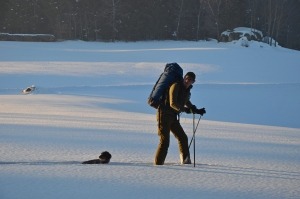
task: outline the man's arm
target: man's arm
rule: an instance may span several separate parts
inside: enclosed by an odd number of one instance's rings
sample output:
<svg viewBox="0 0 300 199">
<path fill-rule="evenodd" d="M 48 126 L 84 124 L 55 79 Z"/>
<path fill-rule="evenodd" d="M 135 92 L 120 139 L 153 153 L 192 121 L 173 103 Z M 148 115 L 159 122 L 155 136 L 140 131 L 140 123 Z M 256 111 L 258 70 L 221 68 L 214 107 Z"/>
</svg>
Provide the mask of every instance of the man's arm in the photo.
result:
<svg viewBox="0 0 300 199">
<path fill-rule="evenodd" d="M 176 111 L 176 112 L 180 112 L 181 111 L 183 107 L 180 107 L 179 103 L 178 102 L 179 85 L 177 83 L 173 83 L 175 84 L 172 84 L 169 90 L 169 97 L 170 107 Z"/>
</svg>

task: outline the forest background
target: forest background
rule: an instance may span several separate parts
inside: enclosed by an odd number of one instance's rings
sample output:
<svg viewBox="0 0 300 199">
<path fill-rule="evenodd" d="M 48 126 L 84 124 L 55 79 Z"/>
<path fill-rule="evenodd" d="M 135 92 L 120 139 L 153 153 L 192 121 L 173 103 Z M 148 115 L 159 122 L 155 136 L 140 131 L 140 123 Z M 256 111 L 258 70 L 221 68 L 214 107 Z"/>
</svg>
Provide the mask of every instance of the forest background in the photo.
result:
<svg viewBox="0 0 300 199">
<path fill-rule="evenodd" d="M 300 50 L 300 0 L 0 0 L 0 33 L 21 34 L 53 34 L 57 40 L 113 41 L 136 41 L 159 40 L 188 40 L 193 41 L 215 39 L 220 41 L 221 33 L 227 30 L 231 30 L 237 27 L 248 27 L 262 31 L 263 35 L 274 39 L 283 47 Z"/>
</svg>

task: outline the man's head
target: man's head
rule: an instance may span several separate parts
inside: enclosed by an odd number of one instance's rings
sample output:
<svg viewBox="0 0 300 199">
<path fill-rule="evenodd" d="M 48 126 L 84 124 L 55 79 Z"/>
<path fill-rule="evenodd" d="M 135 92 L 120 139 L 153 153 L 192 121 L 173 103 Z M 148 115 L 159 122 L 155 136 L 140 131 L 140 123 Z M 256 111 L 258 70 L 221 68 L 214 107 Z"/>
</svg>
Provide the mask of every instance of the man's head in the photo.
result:
<svg viewBox="0 0 300 199">
<path fill-rule="evenodd" d="M 190 87 L 195 81 L 196 80 L 196 76 L 195 73 L 191 72 L 188 72 L 184 77 L 184 84 L 186 88 Z"/>
<path fill-rule="evenodd" d="M 191 72 L 187 72 L 185 76 L 184 77 L 184 78 L 188 77 L 195 82 L 196 78 L 196 77 L 195 73 Z"/>
</svg>

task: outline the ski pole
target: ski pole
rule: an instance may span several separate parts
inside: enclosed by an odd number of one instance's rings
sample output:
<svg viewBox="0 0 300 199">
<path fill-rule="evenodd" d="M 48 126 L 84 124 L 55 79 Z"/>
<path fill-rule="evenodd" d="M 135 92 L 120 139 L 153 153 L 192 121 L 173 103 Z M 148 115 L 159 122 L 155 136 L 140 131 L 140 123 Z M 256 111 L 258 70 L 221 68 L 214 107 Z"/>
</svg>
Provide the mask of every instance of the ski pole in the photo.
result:
<svg viewBox="0 0 300 199">
<path fill-rule="evenodd" d="M 190 143 L 189 145 L 189 149 L 190 147 L 192 142 L 194 142 L 194 152 L 193 150 L 194 154 L 193 152 L 194 156 L 194 166 L 195 168 L 196 160 L 195 161 L 196 157 L 195 142 L 195 134 L 199 124 L 201 118 L 201 114 L 197 123 L 196 129 L 195 126 L 195 114 L 193 114 L 193 135 Z"/>
<path fill-rule="evenodd" d="M 193 114 L 193 127 L 194 137 L 193 135 L 194 139 L 194 142 L 193 140 L 194 146 L 194 154 L 193 152 L 194 158 L 194 168 L 195 166 L 195 162 L 196 162 L 195 158 L 196 160 L 195 155 L 196 157 L 195 153 L 196 149 L 195 151 L 195 114 Z"/>
<path fill-rule="evenodd" d="M 193 113 L 193 135 L 189 145 L 189 149 L 192 143 L 195 138 L 195 134 L 197 130 L 198 126 L 202 116 L 200 114 L 200 116 L 197 123 L 195 130 L 194 127 L 194 119 L 195 117 Z"/>
</svg>

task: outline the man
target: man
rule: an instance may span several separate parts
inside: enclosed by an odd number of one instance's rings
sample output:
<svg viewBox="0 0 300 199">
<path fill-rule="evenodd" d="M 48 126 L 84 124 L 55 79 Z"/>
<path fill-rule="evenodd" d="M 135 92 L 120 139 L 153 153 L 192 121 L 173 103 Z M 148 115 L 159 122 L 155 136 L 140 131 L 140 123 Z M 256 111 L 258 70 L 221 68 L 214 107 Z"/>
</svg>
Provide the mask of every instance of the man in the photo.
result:
<svg viewBox="0 0 300 199">
<path fill-rule="evenodd" d="M 170 141 L 170 130 L 178 141 L 179 148 L 181 164 L 191 164 L 188 143 L 188 138 L 181 125 L 178 117 L 181 112 L 194 113 L 202 115 L 206 113 L 205 108 L 197 109 L 196 106 L 191 103 L 190 100 L 192 84 L 195 82 L 196 76 L 193 72 L 188 72 L 184 77 L 182 82 L 176 82 L 171 85 L 166 95 L 166 98 L 163 104 L 159 106 L 157 113 L 158 129 L 158 134 L 160 138 L 158 147 L 156 153 L 154 163 L 156 165 L 163 165 L 168 152 L 169 145 Z"/>
</svg>

